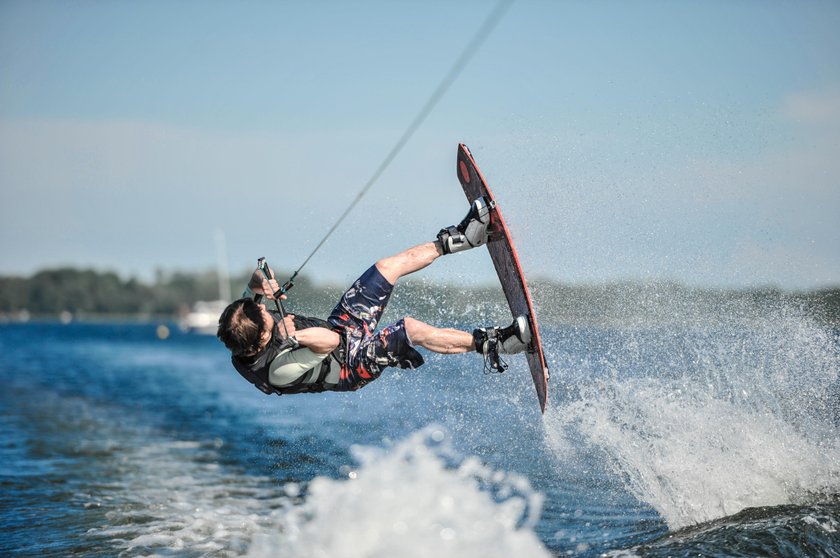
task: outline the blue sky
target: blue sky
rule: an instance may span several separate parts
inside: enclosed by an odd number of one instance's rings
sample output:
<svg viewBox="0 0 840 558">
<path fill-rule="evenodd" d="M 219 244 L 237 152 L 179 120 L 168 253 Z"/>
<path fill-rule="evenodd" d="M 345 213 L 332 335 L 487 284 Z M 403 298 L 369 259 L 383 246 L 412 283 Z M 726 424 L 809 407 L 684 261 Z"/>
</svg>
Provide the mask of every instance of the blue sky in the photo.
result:
<svg viewBox="0 0 840 558">
<path fill-rule="evenodd" d="M 406 148 L 305 270 L 323 281 L 346 283 L 377 258 L 434 237 L 438 229 L 458 221 L 467 207 L 454 173 L 456 144 L 468 144 L 501 204 L 527 274 L 581 284 L 621 280 L 674 280 L 697 286 L 779 286 L 790 290 L 840 284 L 840 2 L 556 2 L 519 0 L 513 6 Z M 264 255 L 279 269 L 296 269 L 369 178 L 495 4 L 488 2 L 227 2 L 5 1 L 0 9 L 0 274 L 23 274 L 58 265 L 91 266 L 149 279 L 156 269 L 208 268 L 216 264 L 215 233 L 224 230 L 231 270 L 242 271 Z M 493 279 L 487 255 L 473 251 L 428 269 L 426 277 L 461 281 Z"/>
</svg>

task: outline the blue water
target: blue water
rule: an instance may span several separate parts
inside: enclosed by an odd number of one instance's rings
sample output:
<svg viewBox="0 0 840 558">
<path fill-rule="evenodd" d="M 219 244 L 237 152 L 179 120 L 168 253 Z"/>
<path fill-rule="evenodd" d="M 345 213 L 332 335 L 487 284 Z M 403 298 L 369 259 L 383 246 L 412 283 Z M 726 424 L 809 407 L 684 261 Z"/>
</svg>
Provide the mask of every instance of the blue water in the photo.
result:
<svg viewBox="0 0 840 558">
<path fill-rule="evenodd" d="M 788 314 L 745 324 L 611 327 L 543 327 L 551 371 L 549 411 L 542 417 L 523 359 L 514 357 L 505 375 L 484 375 L 476 355 L 430 356 L 418 371 L 390 371 L 358 393 L 265 397 L 230 370 L 226 351 L 214 338 L 178 333 L 159 340 L 154 324 L 0 324 L 0 556 L 482 556 L 840 556 L 840 357 L 838 333 Z"/>
</svg>

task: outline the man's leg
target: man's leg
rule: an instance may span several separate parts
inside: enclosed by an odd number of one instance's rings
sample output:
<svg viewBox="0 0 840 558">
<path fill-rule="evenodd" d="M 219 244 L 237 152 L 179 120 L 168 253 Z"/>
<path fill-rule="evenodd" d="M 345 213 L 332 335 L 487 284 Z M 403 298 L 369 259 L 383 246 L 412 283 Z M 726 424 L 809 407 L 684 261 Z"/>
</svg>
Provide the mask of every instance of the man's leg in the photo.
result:
<svg viewBox="0 0 840 558">
<path fill-rule="evenodd" d="M 424 268 L 429 265 L 443 253 L 438 244 L 433 242 L 428 242 L 409 249 L 396 255 L 382 259 L 376 262 L 376 266 L 379 271 L 391 285 L 395 284 L 399 278 Z"/>
<path fill-rule="evenodd" d="M 410 317 L 404 318 L 406 332 L 411 342 L 434 352 L 444 354 L 460 354 L 475 350 L 475 339 L 473 335 L 464 331 L 453 329 L 435 327 Z"/>
<path fill-rule="evenodd" d="M 470 333 L 461 330 L 435 327 L 407 316 L 404 320 L 406 332 L 411 342 L 434 352 L 442 354 L 459 354 L 478 350 L 482 353 L 493 351 L 509 354 L 524 351 L 530 341 L 530 330 L 527 321 L 524 317 L 517 317 L 511 325 L 505 328 L 479 328 Z"/>
<path fill-rule="evenodd" d="M 469 211 L 463 220 L 458 225 L 445 228 L 440 231 L 435 242 L 430 242 L 416 246 L 398 254 L 381 260 L 376 263 L 377 268 L 390 284 L 394 285 L 399 278 L 424 268 L 428 266 L 441 255 L 455 253 L 485 244 L 487 240 L 487 230 L 490 223 L 490 208 L 483 198 L 477 198 L 471 205 Z"/>
</svg>

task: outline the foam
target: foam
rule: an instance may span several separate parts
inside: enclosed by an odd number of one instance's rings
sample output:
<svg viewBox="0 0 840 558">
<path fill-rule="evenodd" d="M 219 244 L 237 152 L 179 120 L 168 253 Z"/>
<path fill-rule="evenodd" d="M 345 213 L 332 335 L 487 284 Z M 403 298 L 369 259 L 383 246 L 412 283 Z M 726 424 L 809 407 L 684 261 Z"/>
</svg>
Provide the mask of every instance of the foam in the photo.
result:
<svg viewBox="0 0 840 558">
<path fill-rule="evenodd" d="M 105 507 L 107 522 L 86 533 L 134 556 L 156 556 L 183 553 L 218 556 L 272 556 L 305 557 L 405 556 L 468 557 L 549 556 L 533 531 L 543 500 L 523 477 L 491 469 L 474 458 L 461 458 L 450 447 L 447 433 L 441 428 L 429 426 L 390 448 L 352 447 L 359 467 L 343 467 L 341 480 L 317 477 L 306 488 L 296 483 L 278 484 L 268 478 L 248 475 L 241 471 L 218 465 L 219 441 L 153 440 L 113 455 L 115 463 L 111 482 L 101 485 L 96 494 L 79 495 L 86 508 Z"/>
<path fill-rule="evenodd" d="M 118 461 L 114 472 L 116 480 L 94 495 L 87 496 L 86 507 L 101 506 L 110 508 L 106 515 L 108 523 L 88 531 L 87 536 L 102 539 L 134 555 L 156 556 L 160 554 L 171 555 L 172 551 L 186 551 L 219 556 L 237 556 L 243 552 L 254 533 L 269 525 L 274 525 L 279 511 L 290 504 L 287 494 L 264 477 L 253 477 L 223 468 L 214 462 L 218 459 L 218 442 L 203 443 L 187 440 L 156 441 L 128 450 L 113 458 Z"/>
<path fill-rule="evenodd" d="M 837 431 L 836 400 L 832 403 L 838 380 L 837 346 L 829 333 L 805 319 L 776 315 L 776 319 L 752 323 L 748 329 L 688 332 L 675 330 L 664 336 L 638 332 L 625 336 L 624 344 L 611 351 L 610 371 L 582 387 L 578 400 L 552 408 L 546 419 L 546 433 L 550 448 L 561 461 L 575 460 L 578 443 L 602 454 L 611 474 L 620 479 L 638 499 L 651 505 L 673 529 L 730 515 L 746 508 L 806 503 L 840 493 L 840 438 Z M 671 358 L 661 363 L 639 358 L 638 347 L 654 343 L 652 354 L 671 354 Z M 676 346 L 674 336 L 684 336 Z"/>
<path fill-rule="evenodd" d="M 459 459 L 447 446 L 445 432 L 436 426 L 419 431 L 389 450 L 355 447 L 354 452 L 361 466 L 346 470 L 344 479 L 317 478 L 310 485 L 304 504 L 287 510 L 279 522 L 283 532 L 258 537 L 247 555 L 252 558 L 273 556 L 350 558 L 355 557 L 434 557 L 482 558 L 520 556 L 549 556 L 533 531 L 542 503 L 542 496 L 532 490 L 526 479 L 486 467 L 475 458 Z"/>
</svg>

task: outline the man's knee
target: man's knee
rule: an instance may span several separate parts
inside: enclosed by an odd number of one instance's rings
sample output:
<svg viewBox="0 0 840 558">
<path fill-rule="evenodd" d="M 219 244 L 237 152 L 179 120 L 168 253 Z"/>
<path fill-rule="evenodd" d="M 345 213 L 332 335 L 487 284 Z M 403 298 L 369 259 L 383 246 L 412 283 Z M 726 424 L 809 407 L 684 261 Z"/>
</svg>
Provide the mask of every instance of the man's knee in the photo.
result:
<svg viewBox="0 0 840 558">
<path fill-rule="evenodd" d="M 394 285 L 401 275 L 402 270 L 399 261 L 397 261 L 395 256 L 391 256 L 380 260 L 375 263 L 375 266 L 381 275 L 392 285 Z"/>
<path fill-rule="evenodd" d="M 409 316 L 403 318 L 406 333 L 412 342 L 416 342 L 422 335 L 423 330 L 428 327 L 426 324 Z"/>
</svg>

